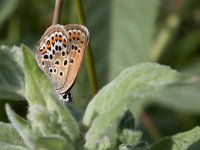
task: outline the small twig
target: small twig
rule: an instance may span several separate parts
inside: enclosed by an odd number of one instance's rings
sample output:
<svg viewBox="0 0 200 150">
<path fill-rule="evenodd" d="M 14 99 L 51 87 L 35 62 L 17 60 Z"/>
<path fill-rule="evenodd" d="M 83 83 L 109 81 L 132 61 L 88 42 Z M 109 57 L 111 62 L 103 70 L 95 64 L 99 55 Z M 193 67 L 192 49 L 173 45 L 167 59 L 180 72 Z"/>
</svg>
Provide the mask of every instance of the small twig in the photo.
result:
<svg viewBox="0 0 200 150">
<path fill-rule="evenodd" d="M 147 114 L 144 112 L 143 112 L 141 116 L 141 121 L 144 127 L 147 131 L 154 141 L 157 141 L 161 139 L 161 135 L 155 127 L 154 125 Z"/>
<path fill-rule="evenodd" d="M 161 28 L 161 29 L 150 51 L 150 60 L 153 61 L 158 61 L 163 53 L 164 49 L 170 40 L 172 36 L 177 32 L 174 31 L 176 31 L 180 23 L 179 17 L 175 14 L 173 15 L 172 15 L 168 18 L 165 26 Z"/>
<path fill-rule="evenodd" d="M 95 70 L 94 63 L 92 55 L 92 52 L 90 44 L 89 44 L 88 48 L 86 52 L 86 65 L 89 78 L 89 80 L 91 92 L 93 96 L 97 93 L 98 89 L 98 85 L 97 83 Z M 83 7 L 82 2 L 81 0 L 75 0 L 75 2 L 78 14 L 78 18 L 80 23 L 85 25 L 86 23 Z"/>
<path fill-rule="evenodd" d="M 55 0 L 55 5 L 53 18 L 52 22 L 52 26 L 54 24 L 58 24 L 60 21 L 61 15 L 62 1 L 63 0 Z"/>
</svg>

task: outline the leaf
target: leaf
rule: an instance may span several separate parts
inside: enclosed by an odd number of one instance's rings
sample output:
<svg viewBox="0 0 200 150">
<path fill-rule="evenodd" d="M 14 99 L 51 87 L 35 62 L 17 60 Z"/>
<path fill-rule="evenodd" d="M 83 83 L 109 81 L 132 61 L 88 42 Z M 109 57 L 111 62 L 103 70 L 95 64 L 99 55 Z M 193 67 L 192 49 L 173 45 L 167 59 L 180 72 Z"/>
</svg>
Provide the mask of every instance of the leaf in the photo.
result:
<svg viewBox="0 0 200 150">
<path fill-rule="evenodd" d="M 0 122 L 0 142 L 2 142 L 12 145 L 24 146 L 24 144 L 21 138 L 17 132 L 13 127 L 11 124 L 7 124 L 7 123 Z"/>
<path fill-rule="evenodd" d="M 157 103 L 166 107 L 169 107 L 177 111 L 187 112 L 187 114 L 191 113 L 200 114 L 200 82 L 199 78 L 194 78 L 192 82 L 192 83 L 176 85 L 165 90 L 156 92 L 157 93 L 152 93 L 152 96 L 150 96 L 153 103 Z"/>
<path fill-rule="evenodd" d="M 182 150 L 197 150 L 199 148 L 200 144 L 200 129 L 199 127 L 195 127 L 195 128 L 189 131 L 177 134 L 171 137 L 167 137 L 163 139 L 159 142 L 158 143 L 151 146 L 150 150 Z"/>
<path fill-rule="evenodd" d="M 42 134 L 35 128 L 34 128 L 33 124 L 30 124 L 12 111 L 9 106 L 10 105 L 6 105 L 6 109 L 8 116 L 10 120 L 17 130 L 23 139 L 27 147 L 28 147 L 31 149 L 43 149 L 52 150 L 56 149 L 59 150 L 63 150 L 68 149 L 68 148 L 73 150 L 74 149 L 71 143 L 68 142 L 68 140 L 58 135 L 53 136 L 53 133 L 51 133 L 51 136 L 42 136 Z M 48 123 L 51 125 L 51 122 Z M 51 131 L 50 129 L 49 132 Z M 8 146 L 10 146 L 9 144 Z M 48 128 L 47 129 L 48 131 Z"/>
<path fill-rule="evenodd" d="M 141 132 L 128 129 L 123 129 L 123 130 L 120 136 L 119 135 L 119 139 L 123 144 L 121 145 L 125 145 L 125 144 L 130 146 L 134 146 L 138 144 L 140 142 L 142 135 L 142 133 Z"/>
<path fill-rule="evenodd" d="M 117 133 L 117 129 L 118 125 L 122 118 L 125 114 L 127 110 L 125 108 L 124 110 L 120 109 L 111 109 L 113 110 L 109 111 L 109 116 L 108 114 L 104 114 L 100 115 L 97 119 L 95 119 L 92 125 L 86 134 L 85 139 L 86 137 L 86 142 L 84 146 L 87 148 L 85 149 L 97 149 L 101 150 L 108 149 L 113 149 L 115 146 L 117 142 L 116 143 Z"/>
<path fill-rule="evenodd" d="M 10 121 L 15 128 L 18 132 L 24 141 L 24 142 L 29 148 L 33 148 L 34 147 L 32 142 L 31 139 L 32 137 L 33 139 L 33 133 L 31 129 L 30 123 L 24 119 L 19 116 L 11 110 L 10 106 L 7 103 L 6 108 L 6 112 Z"/>
<path fill-rule="evenodd" d="M 86 110 L 85 114 L 83 118 L 83 124 L 88 127 L 91 125 L 93 120 L 99 116 L 103 114 L 109 115 L 109 110 L 113 109 L 117 109 L 128 108 L 132 113 L 137 122 L 138 117 L 142 108 L 142 106 L 150 93 L 156 92 L 171 84 L 179 82 L 183 82 L 185 80 L 182 75 L 166 66 L 162 66 L 158 64 L 154 63 L 145 63 L 132 67 L 131 67 L 123 71 L 117 78 L 107 85 L 101 89 L 98 93 L 89 104 Z"/>
<path fill-rule="evenodd" d="M 131 65 L 135 65 L 144 62 L 148 60 L 148 55 L 152 40 L 153 35 L 154 33 L 155 21 L 157 18 L 158 7 L 160 2 L 159 0 L 152 0 L 150 4 L 145 0 L 127 0 L 125 1 L 117 0 L 112 1 L 111 18 L 110 22 L 111 24 L 111 28 L 110 45 L 110 49 L 109 53 L 111 54 L 110 57 L 109 76 L 111 80 L 118 75 L 123 69 Z"/>
<path fill-rule="evenodd" d="M 110 0 L 98 1 L 87 0 L 83 1 L 85 7 L 87 23 L 89 30 L 91 34 L 90 42 L 92 46 L 93 50 L 94 58 L 97 70 L 97 75 L 103 75 L 98 77 L 101 85 L 112 79 L 118 75 L 124 68 L 144 62 L 148 60 L 148 55 L 154 33 L 155 23 L 157 16 L 158 9 L 160 2 L 159 0 L 152 0 L 150 4 L 145 0 L 128 0 L 124 1 L 118 0 Z"/>
<path fill-rule="evenodd" d="M 89 104 L 84 115 L 83 120 L 83 124 L 89 129 L 86 134 L 86 140 L 85 147 L 89 149 L 95 149 L 97 145 L 101 145 L 101 141 L 106 137 L 107 141 L 109 141 L 109 148 L 112 149 L 116 145 L 117 135 L 117 128 L 119 127 L 120 121 L 125 115 L 127 111 L 131 111 L 134 117 L 136 122 L 138 122 L 138 118 L 145 102 L 149 97 L 151 93 L 156 92 L 172 84 L 182 82 L 185 80 L 184 76 L 166 66 L 162 66 L 158 64 L 152 63 L 145 63 L 132 67 L 131 67 L 122 72 L 117 78 L 102 89 L 98 93 Z"/>
<path fill-rule="evenodd" d="M 74 148 L 67 140 L 63 138 L 58 136 L 57 137 L 53 136 L 55 137 L 51 136 L 53 137 L 44 137 L 38 138 L 35 142 L 36 144 L 35 149 L 39 149 L 54 150 L 64 150 L 68 149 L 70 150 L 74 150 Z"/>
<path fill-rule="evenodd" d="M 1 3 L 0 14 L 0 29 L 2 25 L 6 20 L 7 19 L 8 19 L 18 6 L 19 2 L 19 0 L 4 0 L 2 4 L 2 2 L 0 2 Z"/>
<path fill-rule="evenodd" d="M 0 60 L 1 58 L 0 65 L 0 99 L 15 100 L 24 100 L 24 76 L 22 62 L 22 55 L 21 51 L 18 47 L 14 46 L 15 47 L 0 46 Z"/>
<path fill-rule="evenodd" d="M 141 142 L 136 145 L 137 146 L 132 146 L 124 144 L 123 144 L 119 146 L 119 150 L 149 150 L 149 145 L 145 142 L 141 141 Z"/>
<path fill-rule="evenodd" d="M 148 60 L 149 51 L 154 34 L 155 22 L 157 15 L 159 7 L 161 1 L 157 0 L 152 0 L 150 3 L 145 0 L 107 0 L 99 1 L 87 0 L 83 0 L 84 10 L 86 15 L 87 27 L 90 33 L 90 43 L 93 50 L 94 62 L 96 72 L 97 76 L 97 80 L 100 88 L 107 83 L 112 80 L 123 70 L 128 67 L 144 62 Z M 89 86 L 84 86 L 88 84 L 88 78 L 83 64 L 79 73 L 76 84 L 74 85 L 73 90 L 75 89 L 75 94 L 78 94 L 84 97 L 91 97 Z M 82 101 L 88 101 L 86 98 Z"/>
<path fill-rule="evenodd" d="M 22 50 L 23 56 L 26 88 L 26 97 L 30 105 L 29 114 L 28 118 L 31 122 L 31 124 L 35 125 L 35 130 L 38 130 L 38 132 L 42 133 L 46 136 L 53 133 L 58 135 L 61 134 L 66 136 L 64 137 L 68 139 L 72 142 L 76 142 L 75 141 L 79 136 L 79 129 L 78 125 L 76 121 L 70 113 L 69 111 L 58 98 L 52 86 L 52 85 L 43 72 L 38 66 L 29 49 L 23 45 L 22 46 Z M 51 130 L 49 130 L 49 134 L 45 132 L 44 133 L 44 129 L 48 131 L 50 124 L 49 125 L 50 121 L 53 124 Z M 46 114 L 47 119 L 43 119 Z M 53 127 L 53 125 L 57 125 L 57 128 Z"/>
<path fill-rule="evenodd" d="M 1 150 L 29 150 L 27 148 L 20 146 L 13 145 L 6 143 L 0 142 L 0 144 Z"/>
</svg>

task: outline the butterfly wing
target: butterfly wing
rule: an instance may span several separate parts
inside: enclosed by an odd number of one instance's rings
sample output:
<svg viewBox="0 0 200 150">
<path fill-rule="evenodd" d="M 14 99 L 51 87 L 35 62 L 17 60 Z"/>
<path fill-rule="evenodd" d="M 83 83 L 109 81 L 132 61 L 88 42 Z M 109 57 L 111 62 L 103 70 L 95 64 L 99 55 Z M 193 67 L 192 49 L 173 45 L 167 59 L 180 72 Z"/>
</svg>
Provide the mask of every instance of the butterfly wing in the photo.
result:
<svg viewBox="0 0 200 150">
<path fill-rule="evenodd" d="M 75 81 L 83 59 L 84 53 L 87 47 L 89 39 L 89 33 L 86 27 L 85 27 L 81 25 L 71 24 L 72 25 L 67 25 L 66 24 L 65 29 L 67 33 L 68 44 L 69 54 L 69 65 L 67 73 L 67 77 L 63 87 L 60 91 L 62 93 L 66 91 L 72 86 Z"/>
<path fill-rule="evenodd" d="M 48 28 L 43 35 L 39 43 L 38 50 L 36 54 L 36 59 L 40 67 L 45 73 L 48 77 L 49 76 L 57 91 L 62 95 L 67 95 L 63 93 L 67 93 L 75 81 L 86 49 L 88 43 L 89 37 L 89 33 L 86 27 L 79 25 L 73 24 L 64 26 L 56 24 L 58 25 L 53 25 Z"/>
<path fill-rule="evenodd" d="M 51 80 L 55 87 L 58 91 L 63 88 L 65 82 L 67 77 L 67 71 L 69 67 L 69 48 L 68 44 L 67 33 L 63 26 L 61 25 L 51 25 L 45 32 L 41 38 L 41 39 L 39 43 L 38 50 L 36 54 L 36 59 L 41 69 L 45 72 L 47 76 L 49 76 Z"/>
</svg>

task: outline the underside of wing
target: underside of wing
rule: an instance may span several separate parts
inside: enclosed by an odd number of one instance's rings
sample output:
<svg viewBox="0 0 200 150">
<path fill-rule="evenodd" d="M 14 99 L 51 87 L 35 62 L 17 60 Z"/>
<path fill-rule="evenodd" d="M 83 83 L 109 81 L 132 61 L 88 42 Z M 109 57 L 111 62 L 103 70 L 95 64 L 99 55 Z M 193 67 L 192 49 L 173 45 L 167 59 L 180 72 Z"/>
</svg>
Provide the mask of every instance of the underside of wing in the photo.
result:
<svg viewBox="0 0 200 150">
<path fill-rule="evenodd" d="M 69 52 L 69 64 L 66 81 L 65 82 L 63 88 L 59 91 L 62 93 L 66 91 L 72 86 L 75 81 L 83 59 L 85 51 L 87 47 L 89 39 L 89 33 L 86 27 L 85 27 L 81 25 L 71 24 L 73 25 L 67 25 L 66 24 L 65 29 L 67 33 L 68 44 Z"/>
</svg>

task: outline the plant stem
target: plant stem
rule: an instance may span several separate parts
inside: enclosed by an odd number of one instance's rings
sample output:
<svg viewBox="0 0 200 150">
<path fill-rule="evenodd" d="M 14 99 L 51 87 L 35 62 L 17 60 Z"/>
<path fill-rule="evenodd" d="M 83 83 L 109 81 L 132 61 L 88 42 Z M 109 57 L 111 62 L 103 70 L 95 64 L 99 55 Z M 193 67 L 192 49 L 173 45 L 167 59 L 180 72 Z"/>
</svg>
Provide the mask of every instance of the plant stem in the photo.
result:
<svg viewBox="0 0 200 150">
<path fill-rule="evenodd" d="M 97 79 L 96 78 L 96 74 L 95 70 L 94 63 L 92 55 L 92 51 L 91 46 L 89 43 L 88 48 L 86 52 L 86 64 L 89 80 L 91 92 L 93 96 L 97 93 L 98 89 Z M 76 10 L 77 8 L 78 17 L 80 24 L 84 24 L 85 26 L 86 22 L 83 8 L 82 1 L 80 0 L 75 0 Z"/>
<path fill-rule="evenodd" d="M 146 112 L 143 112 L 141 116 L 141 121 L 144 127 L 147 131 L 154 141 L 156 141 L 156 142 L 161 139 L 161 135 L 155 127 L 148 115 L 147 116 Z"/>
<path fill-rule="evenodd" d="M 55 3 L 54 13 L 52 23 L 52 25 L 57 24 L 60 22 L 61 15 L 62 1 L 63 0 L 56 0 Z"/>
<path fill-rule="evenodd" d="M 165 26 L 161 28 L 161 29 L 154 43 L 154 44 L 151 49 L 150 54 L 150 60 L 153 61 L 158 61 L 162 54 L 165 49 L 164 49 L 170 40 L 172 36 L 173 34 L 174 36 L 175 31 L 179 25 L 180 21 L 178 16 L 175 14 L 170 16 L 168 17 L 170 18 L 168 18 Z"/>
</svg>

